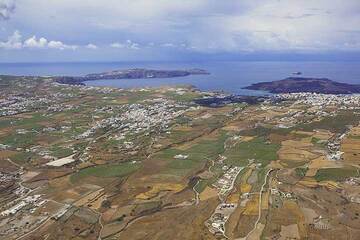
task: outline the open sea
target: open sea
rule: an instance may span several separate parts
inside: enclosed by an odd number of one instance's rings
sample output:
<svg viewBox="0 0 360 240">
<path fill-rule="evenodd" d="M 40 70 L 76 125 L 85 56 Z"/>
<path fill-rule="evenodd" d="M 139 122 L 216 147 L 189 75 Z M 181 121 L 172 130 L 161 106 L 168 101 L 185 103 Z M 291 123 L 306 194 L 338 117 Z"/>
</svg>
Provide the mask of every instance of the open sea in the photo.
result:
<svg viewBox="0 0 360 240">
<path fill-rule="evenodd" d="M 339 61 L 329 62 L 308 62 L 294 61 L 288 62 L 266 61 L 240 61 L 234 62 L 230 61 L 212 62 L 85 62 L 63 63 L 0 63 L 0 74 L 21 75 L 39 75 L 43 76 L 56 75 L 82 75 L 107 71 L 132 68 L 167 69 L 171 69 L 176 70 L 181 69 L 200 68 L 209 71 L 211 75 L 193 75 L 185 77 L 173 78 L 151 79 L 140 79 L 104 80 L 90 81 L 85 84 L 95 86 L 107 86 L 125 88 L 142 87 L 149 86 L 153 87 L 175 85 L 192 85 L 202 90 L 219 91 L 236 94 L 257 95 L 257 91 L 244 90 L 240 89 L 253 83 L 278 80 L 291 76 L 293 72 L 302 72 L 302 77 L 325 77 L 336 81 L 348 83 L 360 84 L 360 62 L 343 62 Z"/>
</svg>

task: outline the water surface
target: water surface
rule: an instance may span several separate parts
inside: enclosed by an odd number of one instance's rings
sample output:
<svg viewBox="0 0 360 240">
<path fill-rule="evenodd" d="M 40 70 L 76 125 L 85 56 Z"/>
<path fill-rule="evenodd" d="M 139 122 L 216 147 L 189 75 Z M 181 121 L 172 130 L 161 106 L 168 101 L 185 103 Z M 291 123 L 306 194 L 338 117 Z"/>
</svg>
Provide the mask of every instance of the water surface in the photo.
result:
<svg viewBox="0 0 360 240">
<path fill-rule="evenodd" d="M 211 75 L 193 75 L 185 77 L 156 79 L 132 79 L 102 80 L 90 81 L 85 84 L 96 86 L 107 86 L 124 88 L 141 87 L 149 86 L 154 87 L 166 85 L 192 85 L 197 87 L 202 90 L 221 91 L 237 94 L 254 94 L 254 91 L 248 91 L 241 88 L 257 82 L 270 81 L 279 80 L 291 76 L 292 72 L 302 71 L 304 77 L 326 77 L 336 81 L 350 83 L 356 83 L 360 84 L 360 62 L 296 62 L 254 61 L 249 62 L 243 61 L 234 62 L 226 61 L 217 62 L 213 61 L 211 62 L 98 62 L 87 63 L 83 62 L 67 63 L 0 63 L 0 74 L 27 75 L 82 75 L 90 73 L 95 73 L 120 69 L 137 68 L 162 69 L 179 69 L 200 68 L 209 71 Z"/>
</svg>

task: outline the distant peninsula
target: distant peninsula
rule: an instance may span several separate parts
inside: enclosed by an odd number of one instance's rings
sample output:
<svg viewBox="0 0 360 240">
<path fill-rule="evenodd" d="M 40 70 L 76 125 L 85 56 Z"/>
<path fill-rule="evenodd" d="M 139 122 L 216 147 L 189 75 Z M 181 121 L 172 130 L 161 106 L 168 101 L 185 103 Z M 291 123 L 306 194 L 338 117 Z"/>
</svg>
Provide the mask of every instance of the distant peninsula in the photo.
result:
<svg viewBox="0 0 360 240">
<path fill-rule="evenodd" d="M 135 69 L 118 70 L 106 72 L 98 73 L 88 74 L 84 76 L 59 76 L 55 77 L 55 81 L 59 83 L 65 84 L 80 85 L 84 85 L 84 81 L 102 80 L 109 79 L 133 79 L 156 78 L 167 78 L 182 77 L 191 75 L 210 74 L 205 70 L 200 69 L 178 70 L 157 70 L 138 68 L 133 68 Z"/>
<path fill-rule="evenodd" d="M 268 82 L 262 82 L 253 84 L 243 88 L 245 89 L 254 90 L 258 90 L 267 91 L 271 93 L 290 93 L 307 92 L 329 94 L 345 94 L 360 93 L 360 85 L 350 84 L 337 82 L 326 78 L 314 78 L 294 77 L 290 77 L 285 79 L 276 81 Z"/>
</svg>

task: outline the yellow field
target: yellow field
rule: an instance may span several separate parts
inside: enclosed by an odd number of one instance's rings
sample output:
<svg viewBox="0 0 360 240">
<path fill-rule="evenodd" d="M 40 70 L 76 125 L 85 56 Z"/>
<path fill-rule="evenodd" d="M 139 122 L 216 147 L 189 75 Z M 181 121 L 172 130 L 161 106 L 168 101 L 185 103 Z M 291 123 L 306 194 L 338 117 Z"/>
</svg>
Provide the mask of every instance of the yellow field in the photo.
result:
<svg viewBox="0 0 360 240">
<path fill-rule="evenodd" d="M 327 140 L 333 136 L 333 133 L 330 132 L 326 130 L 319 130 L 317 131 L 316 131 L 314 135 L 313 136 L 313 137 L 323 140 Z"/>
<path fill-rule="evenodd" d="M 304 186 L 307 187 L 311 188 L 315 188 L 319 186 L 323 186 L 331 190 L 333 190 L 337 188 L 339 188 L 339 186 L 336 182 L 332 181 L 326 181 L 318 182 L 314 179 L 310 178 L 308 178 L 307 177 L 302 180 L 298 182 L 299 184 Z"/>
<path fill-rule="evenodd" d="M 246 183 L 244 183 L 240 185 L 240 189 L 241 193 L 246 193 L 250 192 L 250 191 L 252 187 L 252 186 Z"/>
<path fill-rule="evenodd" d="M 90 204 L 90 203 L 95 202 L 101 197 L 105 194 L 104 193 L 103 189 L 100 189 L 96 191 L 89 194 L 75 202 L 73 205 L 78 207 Z M 100 206 L 98 202 L 96 205 L 99 205 L 100 208 Z"/>
<path fill-rule="evenodd" d="M 239 194 L 241 193 L 233 193 L 235 194 L 232 194 L 228 197 L 227 202 L 228 203 L 232 203 L 237 204 L 239 200 L 241 195 Z"/>
<path fill-rule="evenodd" d="M 152 189 L 144 193 L 142 193 L 136 196 L 136 199 L 145 200 L 151 199 L 152 198 L 158 195 L 159 192 L 166 191 L 171 191 L 178 192 L 184 189 L 184 187 L 182 184 L 178 184 L 170 183 L 169 184 L 165 183 L 157 183 L 152 186 Z"/>
<path fill-rule="evenodd" d="M 200 200 L 200 201 L 204 201 L 211 198 L 218 197 L 218 195 L 217 191 L 213 188 L 211 188 L 207 186 L 204 191 L 201 192 L 199 196 Z"/>
<path fill-rule="evenodd" d="M 360 139 L 349 138 L 349 137 L 343 140 L 341 144 L 341 148 L 340 151 L 344 152 L 343 157 L 346 162 L 354 164 L 359 164 L 360 160 Z M 360 135 L 351 135 L 354 136 L 360 136 Z"/>
<path fill-rule="evenodd" d="M 310 150 L 312 146 L 310 138 L 305 138 L 299 141 L 291 140 L 287 140 L 282 142 L 282 145 L 278 153 L 280 160 L 293 161 L 308 161 L 317 157 L 318 155 L 311 152 Z"/>
<path fill-rule="evenodd" d="M 332 161 L 328 160 L 325 156 L 321 156 L 311 161 L 308 167 L 309 169 L 306 174 L 307 177 L 314 177 L 319 169 L 324 168 L 340 168 L 342 167 L 342 163 L 337 161 Z"/>
<path fill-rule="evenodd" d="M 245 209 L 243 213 L 245 215 L 250 215 L 254 216 L 258 215 L 259 209 L 258 211 L 259 203 L 259 196 L 257 195 L 252 195 L 252 197 L 247 203 Z"/>
<path fill-rule="evenodd" d="M 267 210 L 269 207 L 269 199 L 270 195 L 269 192 L 264 192 L 262 195 L 261 209 L 263 210 Z"/>
</svg>

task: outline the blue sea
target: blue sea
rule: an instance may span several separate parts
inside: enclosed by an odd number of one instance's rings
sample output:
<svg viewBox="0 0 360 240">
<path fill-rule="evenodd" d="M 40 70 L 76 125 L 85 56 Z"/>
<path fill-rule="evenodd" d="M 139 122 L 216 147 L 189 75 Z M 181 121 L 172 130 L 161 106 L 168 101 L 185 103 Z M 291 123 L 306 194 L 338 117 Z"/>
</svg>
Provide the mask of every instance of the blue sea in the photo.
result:
<svg viewBox="0 0 360 240">
<path fill-rule="evenodd" d="M 39 75 L 43 76 L 56 75 L 81 75 L 121 69 L 136 68 L 163 69 L 179 69 L 200 68 L 209 71 L 211 75 L 194 75 L 185 77 L 156 79 L 104 80 L 90 81 L 85 84 L 95 86 L 108 86 L 124 88 L 141 87 L 149 86 L 154 87 L 167 85 L 192 85 L 202 90 L 219 91 L 236 94 L 245 94 L 256 95 L 256 92 L 241 89 L 253 83 L 278 80 L 291 76 L 293 72 L 302 72 L 304 77 L 325 77 L 340 82 L 360 84 L 360 62 L 341 62 L 337 61 L 331 62 L 307 62 L 293 61 L 289 62 L 263 61 L 239 61 L 235 62 L 231 61 L 212 61 L 210 62 L 85 62 L 63 63 L 0 63 L 0 74 L 23 75 Z"/>
</svg>

